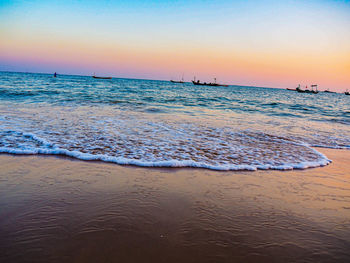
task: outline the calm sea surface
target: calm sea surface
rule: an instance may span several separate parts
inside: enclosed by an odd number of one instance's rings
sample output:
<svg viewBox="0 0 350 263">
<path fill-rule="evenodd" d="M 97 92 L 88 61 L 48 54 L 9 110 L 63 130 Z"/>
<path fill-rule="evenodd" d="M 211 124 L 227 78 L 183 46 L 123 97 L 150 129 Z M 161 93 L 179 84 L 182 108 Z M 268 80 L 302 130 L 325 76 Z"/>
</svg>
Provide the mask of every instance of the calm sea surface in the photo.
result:
<svg viewBox="0 0 350 263">
<path fill-rule="evenodd" d="M 20 154 L 61 154 L 87 160 L 98 160 L 143 166 L 186 167 L 198 167 L 221 170 L 289 169 L 314 167 L 326 165 L 331 160 L 309 147 L 316 146 L 335 148 L 350 148 L 350 96 L 330 93 L 302 94 L 289 90 L 241 86 L 215 87 L 195 86 L 191 83 L 175 84 L 165 81 L 125 79 L 101 80 L 86 76 L 60 75 L 56 78 L 46 74 L 13 73 L 0 72 L 0 152 Z"/>
</svg>

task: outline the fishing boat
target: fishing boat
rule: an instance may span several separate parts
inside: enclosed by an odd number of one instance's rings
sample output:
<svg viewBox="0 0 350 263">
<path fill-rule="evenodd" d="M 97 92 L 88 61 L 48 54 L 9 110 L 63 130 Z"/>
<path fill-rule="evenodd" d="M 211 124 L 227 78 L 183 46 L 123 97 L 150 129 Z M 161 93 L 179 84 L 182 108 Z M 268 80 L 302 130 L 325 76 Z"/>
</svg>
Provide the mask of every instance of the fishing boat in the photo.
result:
<svg viewBox="0 0 350 263">
<path fill-rule="evenodd" d="M 92 76 L 93 78 L 98 79 L 112 79 L 112 77 L 104 77 Z"/>
<path fill-rule="evenodd" d="M 192 83 L 195 85 L 208 86 L 217 86 L 228 87 L 228 85 L 224 84 L 222 84 L 216 83 L 216 78 L 214 78 L 214 83 L 210 82 L 210 83 L 203 82 L 203 83 L 198 80 L 196 81 L 195 77 L 193 81 L 192 79 Z"/>
<path fill-rule="evenodd" d="M 317 90 L 317 85 L 311 85 L 312 90 L 311 88 L 311 90 L 306 86 L 304 90 L 303 91 L 300 87 L 300 84 L 296 89 L 297 92 L 302 93 L 311 93 L 316 94 L 320 91 Z M 315 90 L 313 89 L 316 88 Z"/>
<path fill-rule="evenodd" d="M 307 87 L 307 85 L 304 90 L 302 88 L 301 90 L 300 83 L 296 89 L 297 92 L 302 93 L 311 93 L 311 90 L 308 90 Z"/>
<path fill-rule="evenodd" d="M 314 84 L 315 85 L 311 85 L 312 91 L 311 89 L 311 93 L 317 94 L 318 93 L 319 93 L 318 89 L 318 85 Z M 314 89 L 315 87 L 315 91 Z"/>
<path fill-rule="evenodd" d="M 332 91 L 331 92 L 328 88 L 327 90 L 325 90 L 322 92 L 329 93 L 337 93 Z"/>
<path fill-rule="evenodd" d="M 347 89 L 344 93 L 346 95 L 350 95 L 350 93 Z"/>
<path fill-rule="evenodd" d="M 219 84 L 213 83 L 207 83 L 205 82 L 201 83 L 198 79 L 197 81 L 193 80 L 192 82 L 194 85 L 209 86 L 219 86 Z"/>
<path fill-rule="evenodd" d="M 170 82 L 175 83 L 184 83 L 184 77 L 182 76 L 181 80 L 176 81 L 178 80 L 170 80 Z"/>
<path fill-rule="evenodd" d="M 294 89 L 290 88 L 285 88 L 288 90 L 294 91 L 298 91 L 299 88 L 300 90 L 300 83 L 297 88 Z"/>
<path fill-rule="evenodd" d="M 112 77 L 100 77 L 95 75 L 95 72 L 94 75 L 92 77 L 96 79 L 112 79 Z"/>
</svg>

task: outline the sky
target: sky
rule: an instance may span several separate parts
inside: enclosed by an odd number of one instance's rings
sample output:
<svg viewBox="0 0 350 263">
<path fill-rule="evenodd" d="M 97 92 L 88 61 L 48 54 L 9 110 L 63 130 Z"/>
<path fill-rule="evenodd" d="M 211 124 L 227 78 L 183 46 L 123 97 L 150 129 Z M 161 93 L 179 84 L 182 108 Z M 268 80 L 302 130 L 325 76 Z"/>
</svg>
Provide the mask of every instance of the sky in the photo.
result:
<svg viewBox="0 0 350 263">
<path fill-rule="evenodd" d="M 321 89 L 330 89 L 339 92 L 350 88 L 350 0 L 310 0 L 306 1 L 248 0 L 229 1 L 181 0 L 174 1 L 148 0 L 111 1 L 75 0 L 46 1 L 40 0 L 0 0 L 0 71 L 34 72 L 88 75 L 97 75 L 132 78 L 161 79 L 179 79 L 184 75 L 185 80 L 190 81 L 195 76 L 202 81 L 212 81 L 215 76 L 219 82 L 231 84 L 285 88 L 295 87 L 299 84 L 303 85 L 318 84 Z"/>
</svg>

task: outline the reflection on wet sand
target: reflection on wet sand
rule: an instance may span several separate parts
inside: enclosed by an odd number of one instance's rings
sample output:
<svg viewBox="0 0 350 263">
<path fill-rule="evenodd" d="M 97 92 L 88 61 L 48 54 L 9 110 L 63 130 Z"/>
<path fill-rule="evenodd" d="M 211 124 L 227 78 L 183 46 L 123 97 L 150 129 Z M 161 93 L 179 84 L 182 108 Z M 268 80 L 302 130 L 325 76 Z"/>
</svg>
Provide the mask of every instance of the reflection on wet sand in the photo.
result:
<svg viewBox="0 0 350 263">
<path fill-rule="evenodd" d="M 36 156 L 22 156 L 0 155 L 0 262 L 21 262 L 25 261 L 48 262 L 242 262 L 288 262 L 292 261 L 313 262 L 344 262 L 350 260 L 350 167 L 350 152 L 346 150 L 318 149 L 334 161 L 331 165 L 321 168 L 291 171 L 219 172 L 202 169 L 153 169 L 121 166 L 98 162 L 85 162 L 64 158 Z"/>
</svg>

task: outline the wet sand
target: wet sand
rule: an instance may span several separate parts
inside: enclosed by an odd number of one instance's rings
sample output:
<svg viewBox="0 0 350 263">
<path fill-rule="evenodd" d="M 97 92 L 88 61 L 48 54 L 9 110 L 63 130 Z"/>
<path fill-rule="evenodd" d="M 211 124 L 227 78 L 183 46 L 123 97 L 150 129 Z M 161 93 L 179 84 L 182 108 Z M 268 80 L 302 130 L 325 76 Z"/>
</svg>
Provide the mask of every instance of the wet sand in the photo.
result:
<svg viewBox="0 0 350 263">
<path fill-rule="evenodd" d="M 312 169 L 287 171 L 221 172 L 199 169 L 154 169 L 125 166 L 99 162 L 87 162 L 66 158 L 50 156 L 26 156 L 0 155 L 0 262 L 350 262 L 350 151 L 344 150 L 318 149 L 334 162 L 326 167 Z"/>
</svg>

